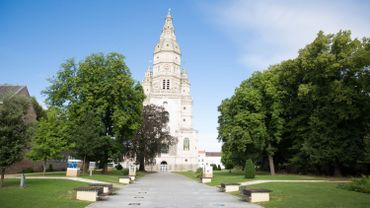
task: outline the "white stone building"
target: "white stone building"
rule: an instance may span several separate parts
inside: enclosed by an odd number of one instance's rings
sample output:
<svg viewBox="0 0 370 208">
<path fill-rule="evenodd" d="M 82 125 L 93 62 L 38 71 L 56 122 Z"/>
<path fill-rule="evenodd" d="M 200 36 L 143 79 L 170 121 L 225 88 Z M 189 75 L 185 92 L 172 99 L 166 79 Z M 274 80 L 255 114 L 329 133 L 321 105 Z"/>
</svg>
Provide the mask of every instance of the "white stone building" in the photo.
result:
<svg viewBox="0 0 370 208">
<path fill-rule="evenodd" d="M 206 166 L 210 166 L 211 164 L 220 165 L 221 169 L 223 169 L 225 168 L 222 162 L 221 161 L 221 152 L 207 152 L 203 149 L 199 149 L 198 152 L 198 166 L 202 168 L 203 168 Z"/>
<path fill-rule="evenodd" d="M 197 154 L 197 131 L 192 126 L 192 98 L 190 94 L 190 83 L 186 72 L 181 65 L 181 52 L 180 47 L 176 40 L 175 32 L 170 11 L 169 11 L 166 17 L 160 38 L 154 49 L 153 60 L 153 65 L 148 68 L 145 74 L 142 84 L 146 98 L 143 105 L 153 104 L 164 107 L 169 114 L 169 127 L 171 134 L 179 140 L 176 145 L 171 146 L 166 150 L 164 150 L 160 156 L 156 158 L 156 165 L 145 167 L 149 170 L 176 171 L 194 170 L 198 167 Z"/>
</svg>

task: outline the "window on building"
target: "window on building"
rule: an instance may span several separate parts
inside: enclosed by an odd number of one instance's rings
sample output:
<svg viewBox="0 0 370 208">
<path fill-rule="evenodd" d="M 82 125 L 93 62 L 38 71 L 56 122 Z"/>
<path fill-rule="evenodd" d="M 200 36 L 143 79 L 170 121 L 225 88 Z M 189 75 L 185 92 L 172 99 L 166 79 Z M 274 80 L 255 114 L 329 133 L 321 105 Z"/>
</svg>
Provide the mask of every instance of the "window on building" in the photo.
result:
<svg viewBox="0 0 370 208">
<path fill-rule="evenodd" d="M 189 151 L 190 149 L 190 142 L 189 138 L 184 138 L 183 145 L 183 150 L 185 151 Z"/>
<path fill-rule="evenodd" d="M 167 89 L 165 88 L 166 86 L 166 80 L 163 80 L 162 89 Z"/>
<path fill-rule="evenodd" d="M 170 88 L 170 80 L 167 80 L 167 90 L 171 89 Z"/>
</svg>

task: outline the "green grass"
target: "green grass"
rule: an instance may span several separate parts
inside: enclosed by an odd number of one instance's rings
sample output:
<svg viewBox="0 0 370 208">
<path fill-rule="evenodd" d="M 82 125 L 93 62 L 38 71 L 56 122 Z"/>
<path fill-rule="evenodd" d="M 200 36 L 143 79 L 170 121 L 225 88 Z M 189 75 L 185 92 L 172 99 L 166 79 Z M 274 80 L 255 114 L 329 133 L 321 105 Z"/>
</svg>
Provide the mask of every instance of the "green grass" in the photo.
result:
<svg viewBox="0 0 370 208">
<path fill-rule="evenodd" d="M 81 173 L 80 177 L 83 178 L 97 180 L 109 183 L 118 183 L 118 178 L 123 175 L 122 171 L 116 170 L 111 171 L 113 172 L 103 174 L 102 172 L 98 170 L 99 171 L 93 171 L 93 175 L 91 176 L 90 177 L 89 172 L 82 175 Z M 60 171 L 56 172 L 46 172 L 45 174 L 46 178 L 48 176 L 65 176 L 66 172 L 64 171 Z M 27 173 L 26 176 L 43 176 L 43 174 L 39 172 L 35 172 L 37 173 Z M 142 172 L 138 171 L 137 174 L 136 178 L 138 178 L 142 177 L 146 174 L 148 174 L 146 172 Z"/>
<path fill-rule="evenodd" d="M 339 189 L 336 183 L 298 183 L 270 183 L 247 186 L 253 188 L 262 188 L 272 190 L 270 194 L 270 202 L 261 203 L 261 205 L 266 208 L 370 208 L 370 194 L 361 193 Z"/>
<path fill-rule="evenodd" d="M 331 180 L 348 180 L 348 178 L 323 177 L 299 175 L 285 174 L 278 174 L 274 176 L 268 175 L 268 173 L 257 173 L 256 178 L 252 180 L 297 180 L 296 183 L 269 183 L 247 186 L 251 188 L 262 188 L 272 190 L 270 202 L 261 203 L 262 206 L 268 208 L 370 208 L 370 194 L 361 193 L 340 189 L 337 183 L 300 183 L 298 180 L 322 179 Z M 212 182 L 207 185 L 216 186 L 223 182 L 233 183 L 238 182 L 250 181 L 251 179 L 245 179 L 242 171 L 234 171 L 230 173 L 227 171 L 214 171 L 214 176 Z M 180 172 L 178 173 L 199 181 L 194 172 L 188 171 L 190 172 Z M 238 192 L 230 193 L 239 196 Z"/>
<path fill-rule="evenodd" d="M 46 171 L 45 176 L 66 176 L 66 171 L 57 171 L 53 172 L 47 172 Z M 35 172 L 33 173 L 27 173 L 24 175 L 29 176 L 43 176 L 43 173 L 41 172 Z"/>
<path fill-rule="evenodd" d="M 213 174 L 214 178 L 213 176 L 212 182 L 207 185 L 215 186 L 219 185 L 222 183 L 236 183 L 254 180 L 308 180 L 329 179 L 335 179 L 333 178 L 329 178 L 313 176 L 300 175 L 288 174 L 279 174 L 272 176 L 266 173 L 262 172 L 257 173 L 256 177 L 253 179 L 248 179 L 244 178 L 244 173 L 241 171 L 232 171 L 230 174 L 229 171 L 214 171 Z M 199 181 L 199 179 L 195 177 L 195 172 L 191 171 L 186 171 L 188 172 L 178 172 L 178 173 Z"/>
<path fill-rule="evenodd" d="M 75 199 L 75 193 L 73 190 L 73 188 L 81 186 L 86 186 L 86 183 L 73 181 L 44 179 L 43 180 L 37 179 L 26 179 L 26 189 L 19 188 L 19 179 L 5 179 L 4 187 L 0 189 L 0 208 L 47 208 L 51 207 L 60 208 L 75 208 L 84 207 L 91 203 L 89 202 L 79 201 Z"/>
</svg>

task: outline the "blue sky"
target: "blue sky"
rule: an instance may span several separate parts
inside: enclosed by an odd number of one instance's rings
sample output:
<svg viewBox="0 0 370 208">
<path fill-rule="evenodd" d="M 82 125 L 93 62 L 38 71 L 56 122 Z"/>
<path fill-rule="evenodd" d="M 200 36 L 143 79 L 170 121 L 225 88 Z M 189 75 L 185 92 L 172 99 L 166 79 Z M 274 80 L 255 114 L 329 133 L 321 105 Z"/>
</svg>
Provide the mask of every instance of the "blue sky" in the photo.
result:
<svg viewBox="0 0 370 208">
<path fill-rule="evenodd" d="M 351 29 L 354 37 L 370 36 L 370 1 L 267 1 L 231 0 L 177 1 L 163 0 L 159 1 L 87 0 L 66 0 L 32 1 L 0 0 L 0 83 L 27 85 L 31 94 L 42 103 L 45 98 L 39 93 L 48 86 L 47 79 L 55 74 L 66 59 L 73 57 L 79 60 L 94 52 L 120 52 L 126 56 L 126 61 L 135 79 L 141 81 L 152 56 L 154 45 L 158 40 L 168 7 L 172 9 L 177 39 L 182 49 L 183 66 L 188 72 L 191 83 L 194 102 L 194 127 L 199 130 L 199 147 L 212 151 L 220 150 L 220 145 L 217 141 L 217 107 L 223 99 L 232 95 L 236 87 L 254 71 L 265 69 L 270 65 L 296 56 L 298 50 L 313 40 L 318 30 L 333 33 L 341 29 Z"/>
</svg>

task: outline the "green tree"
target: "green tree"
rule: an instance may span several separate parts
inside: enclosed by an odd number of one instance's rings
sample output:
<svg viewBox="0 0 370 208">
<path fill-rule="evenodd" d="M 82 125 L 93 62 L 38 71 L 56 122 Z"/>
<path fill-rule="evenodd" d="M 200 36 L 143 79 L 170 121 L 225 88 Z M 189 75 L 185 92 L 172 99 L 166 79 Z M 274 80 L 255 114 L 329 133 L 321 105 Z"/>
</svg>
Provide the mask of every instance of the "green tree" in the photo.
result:
<svg viewBox="0 0 370 208">
<path fill-rule="evenodd" d="M 31 150 L 28 154 L 29 157 L 34 160 L 43 160 L 43 174 L 45 174 L 47 168 L 47 164 L 48 160 L 53 159 L 61 158 L 63 152 L 68 150 L 72 144 L 70 140 L 69 134 L 67 132 L 68 127 L 65 116 L 62 111 L 56 108 L 51 108 L 47 110 L 46 117 L 40 119 L 37 128 L 32 139 L 32 146 Z"/>
<path fill-rule="evenodd" d="M 40 119 L 46 117 L 46 112 L 42 107 L 37 101 L 35 97 L 31 97 L 31 103 L 34 110 L 36 114 L 36 120 L 38 121 L 42 120 Z"/>
<path fill-rule="evenodd" d="M 79 116 L 77 121 L 73 122 L 73 125 L 71 125 L 72 133 L 71 133 L 74 144 L 73 151 L 75 156 L 83 159 L 83 163 L 82 168 L 84 173 L 87 167 L 87 162 L 93 160 L 98 160 L 102 158 L 110 158 L 115 156 L 114 154 L 118 151 L 118 147 L 113 138 L 104 135 L 104 126 L 99 117 L 96 116 L 93 111 L 89 111 Z"/>
<path fill-rule="evenodd" d="M 171 136 L 167 125 L 169 121 L 169 115 L 167 111 L 162 107 L 151 104 L 144 106 L 144 111 L 143 109 L 142 116 L 143 122 L 140 128 L 137 132 L 133 140 L 128 144 L 129 154 L 131 157 L 136 158 L 140 166 L 140 171 L 145 171 L 145 163 L 149 164 L 152 163 L 156 156 L 160 154 L 164 146 L 168 147 L 178 141 L 172 136 Z"/>
<path fill-rule="evenodd" d="M 299 56 L 295 59 L 282 63 L 281 80 L 280 84 L 287 92 L 284 103 L 286 116 L 288 120 L 284 138 L 291 141 L 291 148 L 295 152 L 291 159 L 292 163 L 308 170 L 333 170 L 334 175 L 341 175 L 342 168 L 350 168 L 363 159 L 366 146 L 365 139 L 368 132 L 370 99 L 369 92 L 369 83 L 370 48 L 369 39 L 365 38 L 361 41 L 357 39 L 352 40 L 349 31 L 341 31 L 336 34 L 326 35 L 321 31 L 314 41 L 299 51 Z"/>
<path fill-rule="evenodd" d="M 234 167 L 234 163 L 232 159 L 230 158 L 231 156 L 230 151 L 226 151 L 224 150 L 224 146 L 223 146 L 221 158 L 221 161 L 225 167 L 226 170 L 229 170 L 229 173 L 231 173 L 231 171 Z"/>
<path fill-rule="evenodd" d="M 235 165 L 242 165 L 247 158 L 256 158 L 262 155 L 267 155 L 271 174 L 274 175 L 275 171 L 273 156 L 277 150 L 275 145 L 280 142 L 284 124 L 282 101 L 282 97 L 285 93 L 278 86 L 279 77 L 274 73 L 279 69 L 277 65 L 266 71 L 254 73 L 250 78 L 243 82 L 236 90 L 234 95 L 229 99 L 224 100 L 219 107 L 220 114 L 219 119 L 219 134 L 218 139 L 222 141 L 225 146 L 224 150 L 231 152 L 228 157 L 233 158 Z"/>
<path fill-rule="evenodd" d="M 27 149 L 30 136 L 30 127 L 33 122 L 27 119 L 27 115 L 30 105 L 29 99 L 22 97 L 14 96 L 12 97 L 6 97 L 0 105 L 0 164 L 1 180 L 0 187 L 2 187 L 6 168 L 23 158 L 26 149 Z"/>
<path fill-rule="evenodd" d="M 245 164 L 245 178 L 255 178 L 255 172 L 256 172 L 254 163 L 253 162 L 251 159 L 248 159 Z"/>
<path fill-rule="evenodd" d="M 105 167 L 110 155 L 118 155 L 110 151 L 119 150 L 121 155 L 125 152 L 123 144 L 128 142 L 139 128 L 141 123 L 141 114 L 143 106 L 144 94 L 141 85 L 133 80 L 129 70 L 124 61 L 124 56 L 117 53 L 110 53 L 106 55 L 100 54 L 93 54 L 87 57 L 77 65 L 72 58 L 63 64 L 61 69 L 56 76 L 49 80 L 51 84 L 44 92 L 47 96 L 47 103 L 52 106 L 57 106 L 66 110 L 69 120 L 73 121 L 77 120 L 80 115 L 93 110 L 103 124 L 104 130 L 103 135 L 112 139 L 103 141 L 104 145 L 113 145 L 114 142 L 121 148 L 113 148 L 101 155 L 100 162 Z"/>
</svg>

